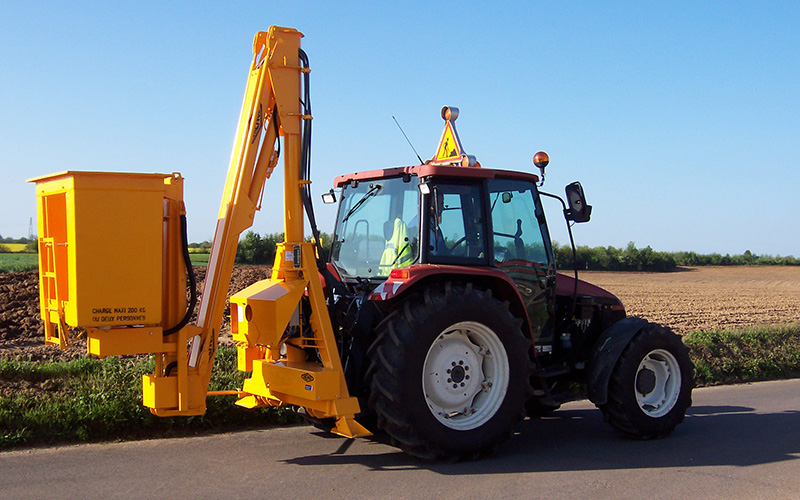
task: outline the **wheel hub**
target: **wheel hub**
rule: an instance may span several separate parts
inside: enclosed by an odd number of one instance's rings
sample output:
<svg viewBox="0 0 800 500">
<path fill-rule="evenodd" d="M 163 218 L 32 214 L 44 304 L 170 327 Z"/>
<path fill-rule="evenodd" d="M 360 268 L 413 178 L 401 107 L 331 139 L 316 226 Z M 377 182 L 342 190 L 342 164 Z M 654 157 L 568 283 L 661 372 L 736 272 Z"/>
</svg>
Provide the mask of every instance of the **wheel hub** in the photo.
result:
<svg viewBox="0 0 800 500">
<path fill-rule="evenodd" d="M 645 368 L 640 371 L 637 376 L 636 383 L 636 388 L 637 392 L 643 395 L 646 395 L 650 393 L 654 390 L 656 383 L 656 374 L 652 370 Z"/>
<path fill-rule="evenodd" d="M 675 405 L 679 397 L 681 386 L 681 376 L 680 367 L 674 355 L 667 350 L 657 349 L 647 354 L 642 360 L 637 371 L 635 383 L 636 400 L 641 410 L 650 417 L 658 418 L 668 413 Z"/>
<path fill-rule="evenodd" d="M 509 375 L 508 359 L 501 341 L 492 330 L 482 324 L 474 322 L 463 322 L 454 325 L 442 332 L 431 345 L 423 366 L 423 388 L 427 404 L 433 415 L 446 426 L 459 430 L 467 430 L 478 427 L 493 417 L 505 397 Z"/>
<path fill-rule="evenodd" d="M 441 334 L 433 345 L 426 359 L 426 366 L 429 371 L 426 378 L 426 395 L 431 403 L 436 407 L 438 413 L 449 416 L 469 411 L 470 403 L 481 389 L 482 370 L 483 360 L 478 348 L 464 331 L 459 330 Z"/>
<path fill-rule="evenodd" d="M 450 372 L 450 380 L 455 383 L 460 383 L 465 379 L 466 375 L 466 371 L 463 365 L 457 365 L 447 372 Z M 462 363 L 464 361 L 458 361 Z"/>
</svg>

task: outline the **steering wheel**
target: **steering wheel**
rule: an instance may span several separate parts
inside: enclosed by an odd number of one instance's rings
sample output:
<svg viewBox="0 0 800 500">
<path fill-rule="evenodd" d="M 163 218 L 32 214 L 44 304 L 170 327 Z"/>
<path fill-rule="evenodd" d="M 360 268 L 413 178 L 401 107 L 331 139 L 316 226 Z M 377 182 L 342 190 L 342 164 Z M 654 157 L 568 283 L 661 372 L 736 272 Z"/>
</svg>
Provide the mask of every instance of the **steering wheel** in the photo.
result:
<svg viewBox="0 0 800 500">
<path fill-rule="evenodd" d="M 447 248 L 448 253 L 452 253 L 454 249 L 466 241 L 466 236 L 463 236 L 458 240 L 451 246 Z"/>
</svg>

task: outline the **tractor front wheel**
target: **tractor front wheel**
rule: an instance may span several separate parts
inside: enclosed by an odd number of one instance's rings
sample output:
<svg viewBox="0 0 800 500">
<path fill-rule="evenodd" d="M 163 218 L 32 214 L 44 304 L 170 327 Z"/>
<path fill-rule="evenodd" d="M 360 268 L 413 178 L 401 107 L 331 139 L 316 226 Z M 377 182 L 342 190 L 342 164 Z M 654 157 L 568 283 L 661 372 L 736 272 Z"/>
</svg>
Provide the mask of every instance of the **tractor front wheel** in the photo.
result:
<svg viewBox="0 0 800 500">
<path fill-rule="evenodd" d="M 424 292 L 408 299 L 392 312 L 378 327 L 378 336 L 370 351 L 371 365 L 367 375 L 371 383 L 370 406 L 378 415 L 378 425 L 406 452 L 423 458 L 456 460 L 477 458 L 491 452 L 510 436 L 513 425 L 524 417 L 524 404 L 531 392 L 528 380 L 531 364 L 529 356 L 530 341 L 522 334 L 520 321 L 509 312 L 507 305 L 493 298 L 491 291 L 474 289 L 471 285 L 449 284 L 427 287 Z"/>
<path fill-rule="evenodd" d="M 612 373 L 608 389 L 608 403 L 600 406 L 607 421 L 618 431 L 627 436 L 640 439 L 658 438 L 671 433 L 676 426 L 683 421 L 686 411 L 691 405 L 691 393 L 693 385 L 693 367 L 686 347 L 678 336 L 668 329 L 649 322 L 630 342 L 621 355 Z"/>
</svg>

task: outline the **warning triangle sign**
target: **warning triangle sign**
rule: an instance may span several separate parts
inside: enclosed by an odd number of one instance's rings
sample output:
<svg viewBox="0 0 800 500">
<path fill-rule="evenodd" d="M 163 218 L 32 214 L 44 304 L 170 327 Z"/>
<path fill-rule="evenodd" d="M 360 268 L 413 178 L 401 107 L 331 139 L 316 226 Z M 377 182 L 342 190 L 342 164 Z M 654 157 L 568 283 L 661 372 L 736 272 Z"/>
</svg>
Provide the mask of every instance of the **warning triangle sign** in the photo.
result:
<svg viewBox="0 0 800 500">
<path fill-rule="evenodd" d="M 437 152 L 433 160 L 435 162 L 446 162 L 459 161 L 463 152 L 452 122 L 448 120 L 445 124 L 445 128 L 438 147 Z"/>
</svg>

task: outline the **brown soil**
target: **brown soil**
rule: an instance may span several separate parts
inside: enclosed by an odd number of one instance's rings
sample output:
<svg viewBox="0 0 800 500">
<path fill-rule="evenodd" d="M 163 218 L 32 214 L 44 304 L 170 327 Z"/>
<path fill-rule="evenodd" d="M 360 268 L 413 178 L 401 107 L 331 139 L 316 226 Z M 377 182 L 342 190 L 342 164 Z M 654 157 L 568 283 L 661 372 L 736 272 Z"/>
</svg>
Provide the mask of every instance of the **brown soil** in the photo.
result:
<svg viewBox="0 0 800 500">
<path fill-rule="evenodd" d="M 800 267 L 779 266 L 771 267 L 711 267 L 683 268 L 680 272 L 662 273 L 609 272 L 581 272 L 580 278 L 607 289 L 618 296 L 626 307 L 628 314 L 642 317 L 671 327 L 676 333 L 685 334 L 691 331 L 800 323 Z"/>
<path fill-rule="evenodd" d="M 0 273 L 0 357 L 30 357 L 34 359 L 68 359 L 84 355 L 86 351 L 85 341 L 79 340 L 69 350 L 61 352 L 57 347 L 44 345 L 42 324 L 39 307 L 38 271 Z M 255 282 L 269 277 L 270 266 L 236 266 L 233 272 L 228 297 Z M 221 343 L 231 343 L 229 313 L 229 304 L 226 304 L 225 316 L 221 330 Z M 194 266 L 197 279 L 198 301 L 202 291 L 206 270 L 205 266 Z M 196 309 L 192 321 L 196 319 Z"/>
</svg>

